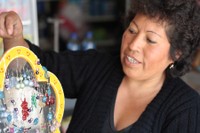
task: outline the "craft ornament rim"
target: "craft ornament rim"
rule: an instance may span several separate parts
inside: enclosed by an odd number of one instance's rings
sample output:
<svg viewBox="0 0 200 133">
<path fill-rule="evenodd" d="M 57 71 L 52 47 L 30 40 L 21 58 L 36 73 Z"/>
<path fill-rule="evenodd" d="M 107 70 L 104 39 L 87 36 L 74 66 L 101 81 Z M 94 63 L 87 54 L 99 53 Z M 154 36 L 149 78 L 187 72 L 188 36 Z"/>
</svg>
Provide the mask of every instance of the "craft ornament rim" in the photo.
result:
<svg viewBox="0 0 200 133">
<path fill-rule="evenodd" d="M 60 124 L 57 124 L 61 122 L 64 110 L 64 95 L 61 84 L 60 85 L 59 81 L 56 76 L 52 73 L 46 70 L 46 68 L 42 66 L 41 65 L 38 58 L 37 57 L 34 53 L 27 48 L 20 46 L 19 46 L 11 49 L 4 54 L 0 62 L 0 98 L 3 104 L 5 103 L 4 98 L 5 97 L 1 94 L 4 90 L 4 83 L 8 82 L 6 81 L 4 82 L 6 75 L 7 69 L 9 65 L 14 59 L 21 58 L 25 59 L 26 63 L 27 61 L 31 67 L 33 71 L 33 73 L 37 82 L 45 82 L 50 85 L 51 85 L 53 92 L 54 90 L 56 101 L 55 120 L 51 119 L 53 118 L 52 112 L 49 112 L 47 116 L 48 116 L 48 121 L 50 121 L 52 120 L 55 125 L 59 125 Z M 26 114 L 24 118 L 28 117 L 28 107 L 25 107 L 24 105 L 24 114 Z M 51 94 L 52 93 L 48 90 L 47 89 L 46 94 L 47 96 Z M 20 83 L 23 81 L 23 77 L 20 77 L 19 81 Z M 58 128 L 56 128 L 55 133 L 59 133 L 60 132 Z M 23 84 L 22 84 L 21 88 L 22 88 L 28 84 L 25 83 Z M 8 119 L 9 117 L 8 121 L 12 121 L 10 120 L 12 119 L 9 115 Z M 36 106 L 33 101 L 33 108 L 35 106 Z M 32 87 L 33 85 L 31 82 L 30 86 Z M 9 87 L 5 85 L 5 89 L 7 87 Z M 55 100 L 52 100 L 51 104 Z M 51 107 L 49 110 L 53 111 L 52 110 Z M 30 121 L 34 121 L 32 118 Z M 15 103 L 12 100 L 13 104 Z M 19 90 L 20 88 L 20 87 L 18 88 Z M 37 99 L 32 100 L 34 101 L 35 100 Z M 16 108 L 15 112 L 17 110 Z"/>
</svg>

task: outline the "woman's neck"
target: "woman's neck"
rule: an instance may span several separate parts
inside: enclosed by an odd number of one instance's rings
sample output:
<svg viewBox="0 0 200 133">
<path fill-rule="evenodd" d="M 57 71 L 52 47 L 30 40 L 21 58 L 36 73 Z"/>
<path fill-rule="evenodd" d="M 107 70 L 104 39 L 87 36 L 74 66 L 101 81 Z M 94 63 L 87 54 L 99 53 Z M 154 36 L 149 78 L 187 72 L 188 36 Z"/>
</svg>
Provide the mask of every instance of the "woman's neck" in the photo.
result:
<svg viewBox="0 0 200 133">
<path fill-rule="evenodd" d="M 157 94 L 160 90 L 163 84 L 165 79 L 165 75 L 161 75 L 160 77 L 157 77 L 153 79 L 143 80 L 135 80 L 130 78 L 126 76 L 123 79 L 121 86 L 122 88 L 126 88 L 127 90 L 128 91 L 136 97 L 150 96 L 151 94 L 153 95 Z"/>
</svg>

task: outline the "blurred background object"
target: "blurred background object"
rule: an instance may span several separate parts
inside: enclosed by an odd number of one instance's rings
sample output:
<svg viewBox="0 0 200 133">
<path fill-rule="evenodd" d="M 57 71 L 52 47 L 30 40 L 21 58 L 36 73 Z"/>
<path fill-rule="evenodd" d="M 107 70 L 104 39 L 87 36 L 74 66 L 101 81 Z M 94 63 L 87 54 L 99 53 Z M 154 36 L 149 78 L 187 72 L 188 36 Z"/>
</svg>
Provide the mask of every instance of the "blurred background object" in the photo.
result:
<svg viewBox="0 0 200 133">
<path fill-rule="evenodd" d="M 182 77 L 183 80 L 199 92 L 200 95 L 200 48 L 199 48 L 196 53 L 194 57 L 193 63 L 192 66 L 192 71 L 191 71 Z"/>
<path fill-rule="evenodd" d="M 200 0 L 197 0 L 197 2 L 200 6 Z"/>
<path fill-rule="evenodd" d="M 89 31 L 88 31 L 85 36 L 85 37 L 82 42 L 81 46 L 83 51 L 86 51 L 92 49 L 96 49 L 96 45 L 93 39 L 93 32 Z"/>
<path fill-rule="evenodd" d="M 66 46 L 70 38 L 71 33 L 76 33 L 78 37 L 79 44 L 82 44 L 85 39 L 85 35 L 89 32 L 93 32 L 93 41 L 96 46 L 96 49 L 104 52 L 108 52 L 112 54 L 118 53 L 119 51 L 122 33 L 124 28 L 123 19 L 125 12 L 125 5 L 126 1 L 114 0 L 38 0 L 37 3 L 38 10 L 39 36 L 40 44 L 41 48 L 49 50 L 53 50 L 57 52 L 54 45 L 59 45 L 59 51 L 62 51 L 66 50 Z M 53 23 L 49 23 L 47 20 L 50 18 L 56 20 L 61 21 L 59 25 L 59 29 L 57 30 L 54 29 Z M 58 40 L 58 44 L 56 44 L 55 37 L 57 33 L 55 31 L 59 31 Z"/>
</svg>

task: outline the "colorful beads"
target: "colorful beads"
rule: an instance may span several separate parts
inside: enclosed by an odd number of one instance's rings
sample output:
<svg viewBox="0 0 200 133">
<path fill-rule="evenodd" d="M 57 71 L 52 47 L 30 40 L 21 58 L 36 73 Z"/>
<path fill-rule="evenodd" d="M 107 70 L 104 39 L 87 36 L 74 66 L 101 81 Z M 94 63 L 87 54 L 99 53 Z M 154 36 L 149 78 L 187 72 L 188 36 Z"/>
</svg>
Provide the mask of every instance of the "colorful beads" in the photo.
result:
<svg viewBox="0 0 200 133">
<path fill-rule="evenodd" d="M 10 128 L 9 131 L 9 133 L 14 133 L 15 129 L 14 131 L 14 128 Z"/>
<path fill-rule="evenodd" d="M 13 111 L 13 119 L 16 120 L 18 119 L 18 110 L 19 109 Z"/>
<path fill-rule="evenodd" d="M 29 84 L 29 80 L 26 79 L 22 82 L 27 86 Z"/>
<path fill-rule="evenodd" d="M 34 108 L 35 107 L 36 108 L 37 107 L 36 96 L 35 94 L 31 96 L 31 102 Z"/>
<path fill-rule="evenodd" d="M 18 82 L 16 78 L 17 77 L 11 77 L 9 80 L 10 87 L 13 88 L 15 85 L 16 87 L 17 82 Z"/>
<path fill-rule="evenodd" d="M 55 102 L 55 98 L 51 96 L 49 99 L 50 106 L 51 104 L 52 106 Z"/>
<path fill-rule="evenodd" d="M 11 103 L 14 105 L 16 105 L 15 99 L 14 101 L 12 98 Z"/>
<path fill-rule="evenodd" d="M 34 85 L 33 82 L 34 81 L 29 81 L 29 84 L 28 85 L 32 87 Z"/>
<path fill-rule="evenodd" d="M 39 70 L 36 70 L 36 74 L 38 75 L 39 74 Z"/>
<path fill-rule="evenodd" d="M 43 66 L 44 67 L 42 67 L 45 72 L 44 76 L 46 76 L 44 77 L 48 79 L 49 77 L 47 70 L 47 68 Z"/>
<path fill-rule="evenodd" d="M 48 121 L 52 121 L 53 117 L 53 115 L 50 111 L 47 116 Z"/>
<path fill-rule="evenodd" d="M 25 98 L 21 105 L 22 109 L 22 120 L 25 121 L 29 115 L 28 110 L 28 102 L 27 104 L 26 100 Z"/>
<path fill-rule="evenodd" d="M 34 125 L 37 125 L 39 123 L 39 119 L 37 118 L 35 118 L 33 122 Z"/>
<path fill-rule="evenodd" d="M 2 112 L 6 110 L 6 107 L 2 106 L 0 106 L 0 112 Z"/>
<path fill-rule="evenodd" d="M 18 112 L 18 108 L 14 108 L 14 111 L 17 112 Z"/>
<path fill-rule="evenodd" d="M 51 126 L 50 129 L 51 133 L 52 132 L 56 130 L 56 127 L 55 126 Z"/>
<path fill-rule="evenodd" d="M 12 120 L 12 116 L 10 114 L 7 116 L 7 120 L 9 124 Z"/>
<path fill-rule="evenodd" d="M 32 118 L 27 121 L 30 123 L 34 120 Z"/>
<path fill-rule="evenodd" d="M 42 102 L 45 103 L 47 101 L 47 97 L 45 96 L 42 98 Z"/>
<path fill-rule="evenodd" d="M 6 118 L 9 114 L 6 112 L 1 112 L 0 115 L 1 118 Z"/>
<path fill-rule="evenodd" d="M 51 94 L 51 90 L 48 86 L 48 88 L 47 92 L 49 97 Z"/>
<path fill-rule="evenodd" d="M 18 84 L 17 82 L 16 89 L 20 89 L 21 86 L 19 82 Z"/>
<path fill-rule="evenodd" d="M 34 132 L 46 132 L 55 131 L 57 127 L 53 122 L 55 119 L 55 114 L 54 114 L 56 105 L 54 107 L 55 101 L 55 93 L 53 93 L 50 83 L 50 79 L 46 68 L 43 68 L 46 79 L 47 77 L 47 82 L 39 83 L 35 77 L 35 75 L 40 74 L 39 69 L 34 72 L 29 65 L 21 70 L 16 70 L 16 71 L 8 69 L 5 77 L 4 86 L 4 91 L 0 91 L 0 100 L 5 102 L 0 103 L 0 122 L 6 125 L 2 128 L 0 128 L 3 132 L 16 133 L 20 133 L 29 132 L 30 128 Z M 34 125 L 40 129 L 34 129 L 30 127 Z M 13 92 L 17 92 L 19 94 L 13 94 Z M 43 125 L 43 127 L 40 126 Z"/>
<path fill-rule="evenodd" d="M 9 132 L 9 128 L 7 127 L 6 126 L 3 130 L 3 132 L 8 133 Z"/>
<path fill-rule="evenodd" d="M 2 91 L 0 91 L 0 99 L 2 99 L 6 96 L 4 96 L 4 92 Z"/>
<path fill-rule="evenodd" d="M 38 58 L 37 65 L 40 65 L 40 60 Z"/>
</svg>

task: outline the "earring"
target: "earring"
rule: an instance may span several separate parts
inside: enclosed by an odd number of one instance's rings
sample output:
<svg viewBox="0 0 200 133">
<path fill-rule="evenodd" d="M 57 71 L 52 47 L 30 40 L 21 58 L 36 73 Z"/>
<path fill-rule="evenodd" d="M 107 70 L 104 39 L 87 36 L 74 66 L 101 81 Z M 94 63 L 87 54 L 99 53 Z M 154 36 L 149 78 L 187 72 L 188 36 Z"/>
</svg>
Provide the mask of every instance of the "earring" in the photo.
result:
<svg viewBox="0 0 200 133">
<path fill-rule="evenodd" d="M 174 67 L 174 63 L 172 63 L 169 68 L 169 69 L 173 69 Z"/>
</svg>

